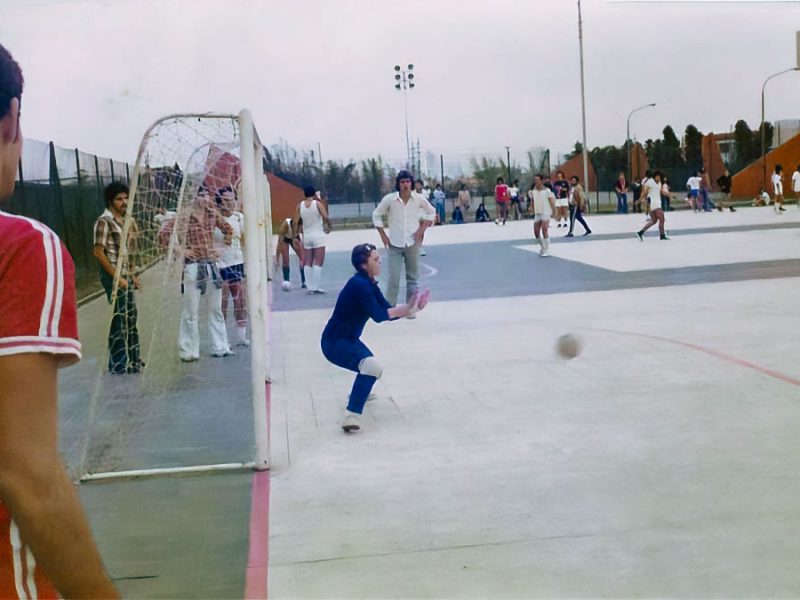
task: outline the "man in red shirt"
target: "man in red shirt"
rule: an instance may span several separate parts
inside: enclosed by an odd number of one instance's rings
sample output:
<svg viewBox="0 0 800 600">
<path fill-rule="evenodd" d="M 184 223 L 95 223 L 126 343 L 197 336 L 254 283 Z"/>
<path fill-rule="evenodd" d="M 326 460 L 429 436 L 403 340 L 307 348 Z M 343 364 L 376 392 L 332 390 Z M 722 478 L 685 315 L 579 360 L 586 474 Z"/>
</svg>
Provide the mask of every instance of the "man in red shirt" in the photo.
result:
<svg viewBox="0 0 800 600">
<path fill-rule="evenodd" d="M 509 187 L 505 184 L 502 177 L 498 177 L 496 181 L 495 192 L 496 205 L 497 207 L 495 223 L 499 225 L 502 218 L 502 224 L 505 225 L 507 220 L 510 197 Z"/>
<path fill-rule="evenodd" d="M 57 598 L 57 592 L 68 598 L 118 598 L 117 592 L 106 573 L 73 485 L 60 458 L 57 440 L 57 369 L 80 360 L 74 280 L 74 263 L 56 235 L 40 222 L 0 212 L 0 598 Z M 23 80 L 21 70 L 6 49 L 0 44 L 0 199 L 8 198 L 14 190 L 15 175 L 23 146 L 19 119 Z"/>
</svg>

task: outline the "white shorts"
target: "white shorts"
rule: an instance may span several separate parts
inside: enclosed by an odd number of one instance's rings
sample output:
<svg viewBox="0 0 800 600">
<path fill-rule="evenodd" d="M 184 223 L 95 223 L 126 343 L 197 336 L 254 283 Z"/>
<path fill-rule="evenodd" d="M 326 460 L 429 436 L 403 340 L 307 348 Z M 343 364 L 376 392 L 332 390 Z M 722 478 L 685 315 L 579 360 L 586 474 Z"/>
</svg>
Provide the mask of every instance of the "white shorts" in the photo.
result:
<svg viewBox="0 0 800 600">
<path fill-rule="evenodd" d="M 326 245 L 326 234 L 323 232 L 315 232 L 303 235 L 303 245 L 304 249 L 311 249 L 323 247 Z"/>
<path fill-rule="evenodd" d="M 556 208 L 561 207 L 567 207 L 568 205 L 568 199 L 566 198 L 556 198 L 554 203 Z"/>
<path fill-rule="evenodd" d="M 544 222 L 545 224 L 549 222 L 551 215 L 549 214 L 535 214 L 534 217 L 534 223 L 539 222 Z"/>
</svg>

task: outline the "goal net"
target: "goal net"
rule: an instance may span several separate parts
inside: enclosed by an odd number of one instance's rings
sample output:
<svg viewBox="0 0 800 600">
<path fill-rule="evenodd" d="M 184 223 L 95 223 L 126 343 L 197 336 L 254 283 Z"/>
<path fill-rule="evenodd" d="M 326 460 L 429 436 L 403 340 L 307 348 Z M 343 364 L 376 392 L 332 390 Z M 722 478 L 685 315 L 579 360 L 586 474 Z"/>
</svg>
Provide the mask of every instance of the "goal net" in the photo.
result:
<svg viewBox="0 0 800 600">
<path fill-rule="evenodd" d="M 114 277 L 100 275 L 107 294 L 93 302 L 92 331 L 83 334 L 84 354 L 95 354 L 95 374 L 79 451 L 73 453 L 71 467 L 82 480 L 187 471 L 268 468 L 267 383 L 269 375 L 268 325 L 271 227 L 269 187 L 263 168 L 263 148 L 247 110 L 237 115 L 196 114 L 164 117 L 151 126 L 143 137 L 132 177 L 124 225 L 119 231 L 106 215 L 95 226 L 95 249 L 99 238 L 112 256 L 115 232 L 119 248 L 113 261 Z"/>
</svg>

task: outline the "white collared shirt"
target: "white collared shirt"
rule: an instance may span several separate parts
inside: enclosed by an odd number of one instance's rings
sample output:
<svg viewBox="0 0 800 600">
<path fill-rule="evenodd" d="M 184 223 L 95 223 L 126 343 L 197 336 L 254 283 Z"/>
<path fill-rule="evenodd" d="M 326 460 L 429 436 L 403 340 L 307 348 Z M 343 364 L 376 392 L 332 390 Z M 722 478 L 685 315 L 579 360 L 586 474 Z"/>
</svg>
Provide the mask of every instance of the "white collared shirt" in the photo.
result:
<svg viewBox="0 0 800 600">
<path fill-rule="evenodd" d="M 373 212 L 373 223 L 376 228 L 384 228 L 383 216 L 387 215 L 388 225 L 388 237 L 392 246 L 402 248 L 416 244 L 414 237 L 422 220 L 433 222 L 435 217 L 435 208 L 420 194 L 412 192 L 409 201 L 405 204 L 400 197 L 399 192 L 395 191 L 384 196 Z"/>
</svg>

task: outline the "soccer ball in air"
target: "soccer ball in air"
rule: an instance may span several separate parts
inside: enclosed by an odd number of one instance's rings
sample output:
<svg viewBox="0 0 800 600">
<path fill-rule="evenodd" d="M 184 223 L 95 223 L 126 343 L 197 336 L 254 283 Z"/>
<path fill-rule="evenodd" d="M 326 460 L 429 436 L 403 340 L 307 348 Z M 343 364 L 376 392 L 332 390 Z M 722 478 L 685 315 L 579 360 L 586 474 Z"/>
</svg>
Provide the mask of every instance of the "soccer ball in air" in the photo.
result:
<svg viewBox="0 0 800 600">
<path fill-rule="evenodd" d="M 557 341 L 556 349 L 559 356 L 565 359 L 573 359 L 580 353 L 581 349 L 579 340 L 574 336 L 570 334 L 566 334 L 559 337 Z"/>
</svg>

